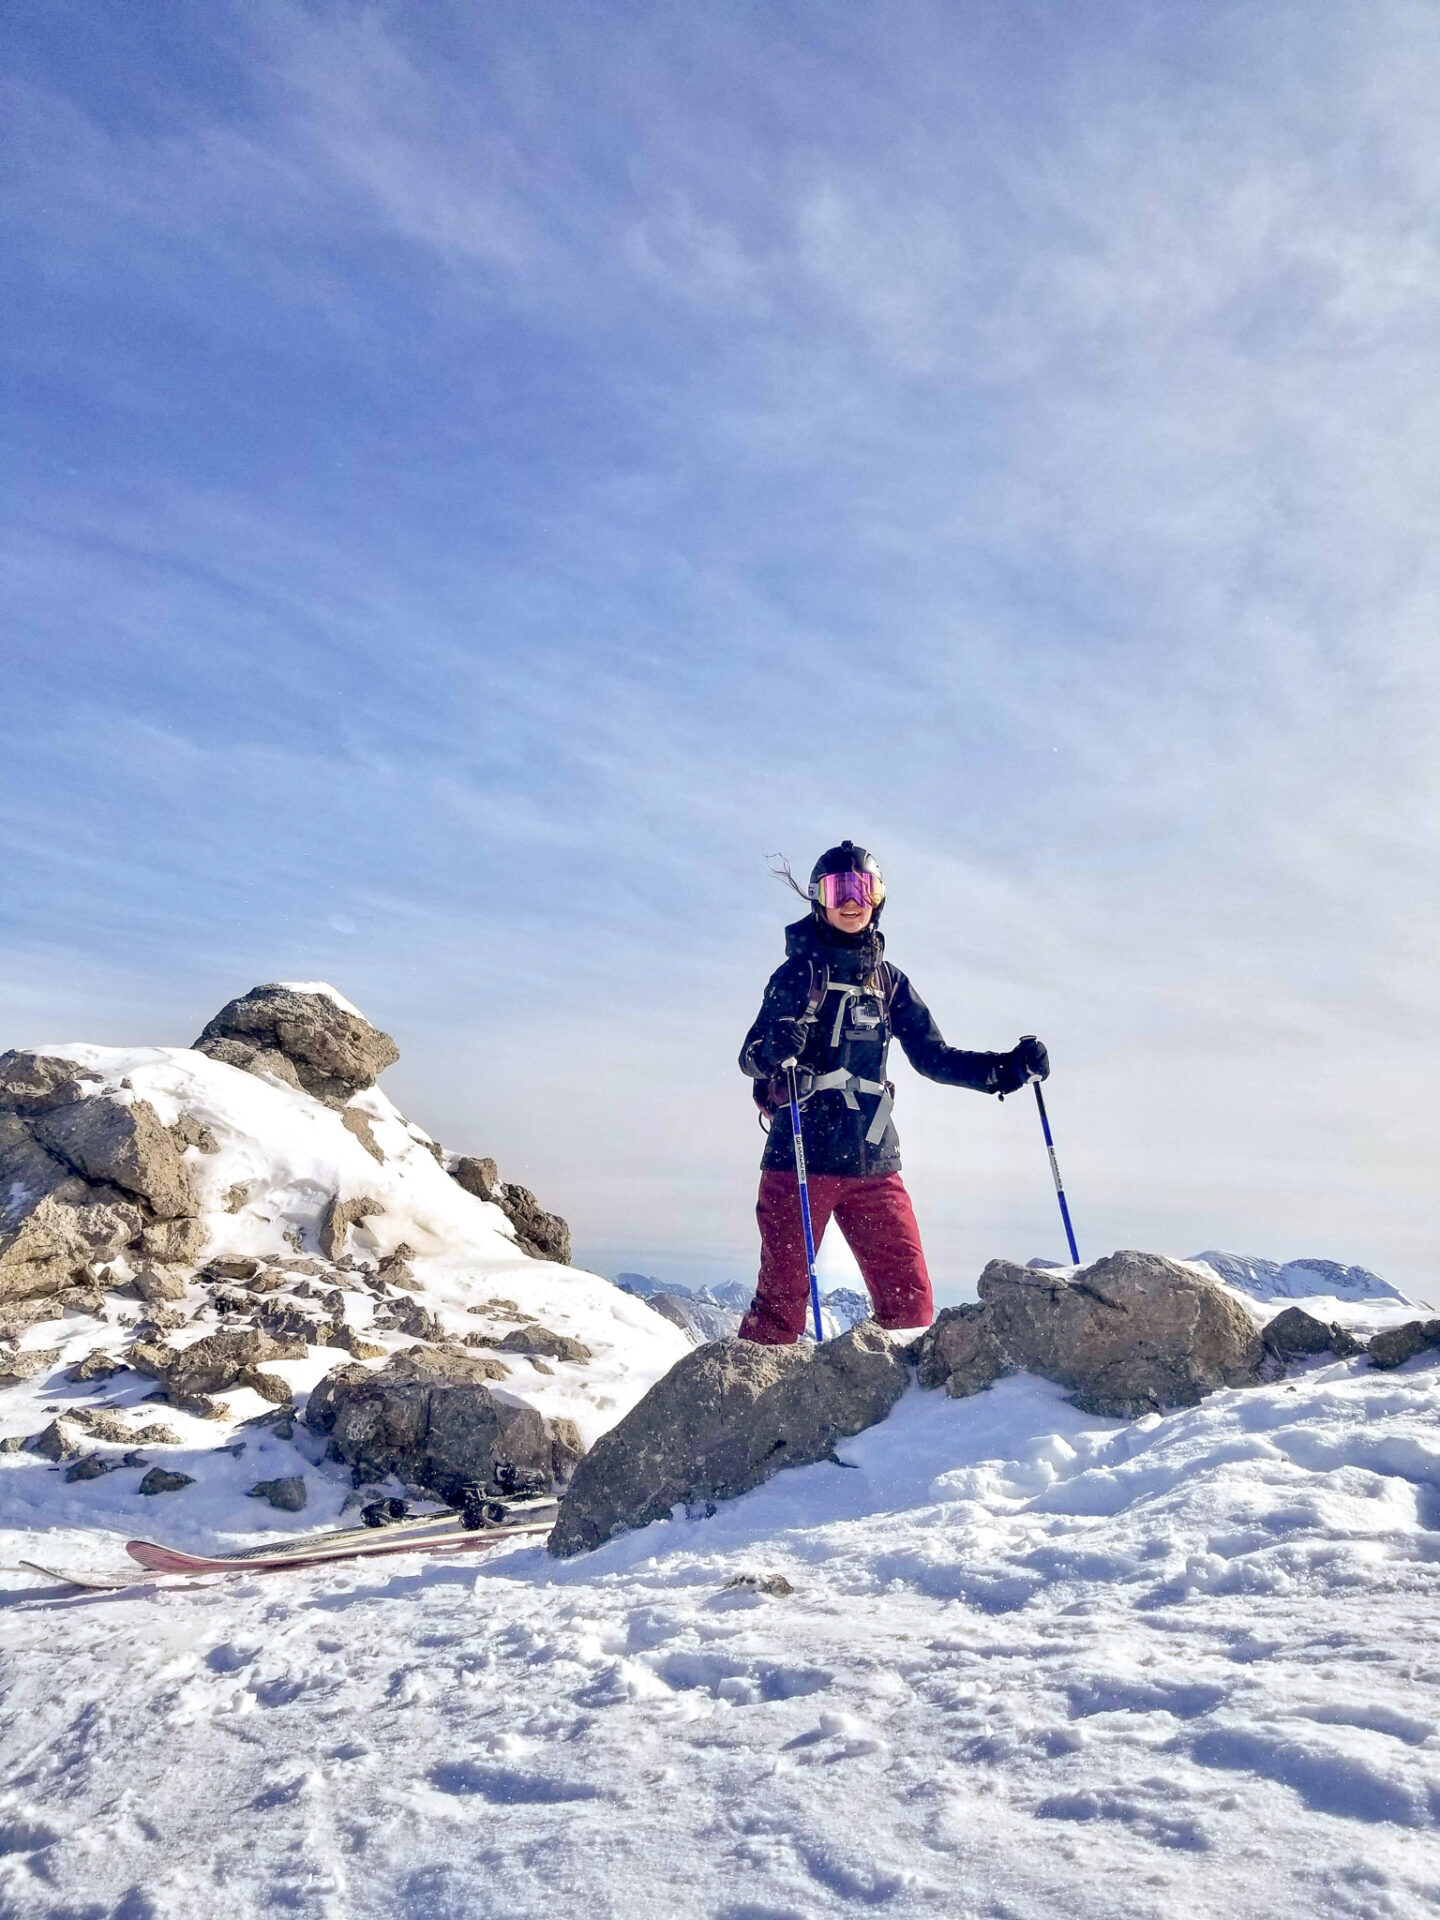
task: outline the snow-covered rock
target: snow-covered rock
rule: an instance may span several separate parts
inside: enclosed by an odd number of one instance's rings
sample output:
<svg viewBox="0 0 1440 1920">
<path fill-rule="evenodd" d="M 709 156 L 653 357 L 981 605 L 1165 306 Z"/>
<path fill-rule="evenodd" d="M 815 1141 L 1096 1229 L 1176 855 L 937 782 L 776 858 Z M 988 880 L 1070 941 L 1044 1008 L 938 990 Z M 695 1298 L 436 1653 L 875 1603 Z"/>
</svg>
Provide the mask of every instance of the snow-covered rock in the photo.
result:
<svg viewBox="0 0 1440 1920">
<path fill-rule="evenodd" d="M 204 1545 L 288 1520 L 246 1499 L 260 1452 L 269 1478 L 306 1477 L 312 1525 L 340 1513 L 352 1475 L 286 1422 L 323 1377 L 339 1367 L 380 1367 L 415 1345 L 488 1359 L 494 1400 L 589 1445 L 690 1347 L 679 1330 L 599 1277 L 528 1255 L 501 1206 L 476 1198 L 446 1173 L 438 1146 L 371 1084 L 338 1105 L 339 1094 L 394 1056 L 394 1045 L 321 982 L 243 995 L 208 1027 L 268 1041 L 245 1065 L 193 1048 L 54 1045 L 0 1064 L 0 1306 L 0 1501 L 40 1522 L 88 1512 L 99 1525 L 138 1526 L 140 1471 L 121 1463 L 143 1429 L 168 1470 L 190 1471 L 193 1483 L 166 1508 L 173 1537 Z M 103 1403 L 102 1474 L 60 1491 L 22 1442 L 58 1413 L 92 1412 Z M 159 1388 L 172 1441 L 158 1441 L 146 1407 Z M 294 1075 L 272 1072 L 260 1052 L 289 1059 Z"/>
</svg>

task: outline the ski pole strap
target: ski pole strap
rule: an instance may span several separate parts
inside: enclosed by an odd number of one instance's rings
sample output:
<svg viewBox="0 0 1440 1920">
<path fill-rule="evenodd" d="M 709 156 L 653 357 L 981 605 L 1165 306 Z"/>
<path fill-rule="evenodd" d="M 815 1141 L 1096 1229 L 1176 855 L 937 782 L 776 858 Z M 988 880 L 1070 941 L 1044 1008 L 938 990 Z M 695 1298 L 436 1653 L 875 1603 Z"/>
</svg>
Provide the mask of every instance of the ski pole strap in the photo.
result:
<svg viewBox="0 0 1440 1920">
<path fill-rule="evenodd" d="M 861 1092 L 879 1096 L 877 1107 L 865 1136 L 867 1144 L 876 1145 L 883 1138 L 893 1105 L 893 1096 L 887 1084 L 857 1077 L 842 1068 L 814 1078 L 811 1087 L 811 1094 L 827 1091 L 842 1092 L 847 1108 L 858 1111 L 859 1105 L 856 1095 Z"/>
</svg>

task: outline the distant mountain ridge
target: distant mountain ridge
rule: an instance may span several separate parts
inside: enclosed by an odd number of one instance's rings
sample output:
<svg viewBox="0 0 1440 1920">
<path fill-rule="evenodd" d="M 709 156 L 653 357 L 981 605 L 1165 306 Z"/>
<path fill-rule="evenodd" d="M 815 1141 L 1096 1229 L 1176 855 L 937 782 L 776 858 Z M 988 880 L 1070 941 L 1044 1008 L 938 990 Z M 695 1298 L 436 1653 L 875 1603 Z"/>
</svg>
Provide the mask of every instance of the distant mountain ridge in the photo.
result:
<svg viewBox="0 0 1440 1920">
<path fill-rule="evenodd" d="M 735 1335 L 754 1292 L 753 1284 L 729 1280 L 717 1286 L 694 1289 L 636 1272 L 622 1271 L 615 1276 L 614 1285 L 642 1300 L 700 1344 Z M 840 1288 L 821 1295 L 822 1325 L 827 1339 L 869 1317 L 872 1308 L 867 1296 L 854 1289 Z"/>
<path fill-rule="evenodd" d="M 1204 1264 L 1222 1280 L 1262 1301 L 1327 1296 L 1347 1300 L 1387 1299 L 1411 1305 L 1404 1293 L 1369 1270 L 1316 1257 L 1305 1257 L 1282 1263 L 1258 1257 L 1210 1250 L 1191 1257 L 1191 1264 Z"/>
</svg>

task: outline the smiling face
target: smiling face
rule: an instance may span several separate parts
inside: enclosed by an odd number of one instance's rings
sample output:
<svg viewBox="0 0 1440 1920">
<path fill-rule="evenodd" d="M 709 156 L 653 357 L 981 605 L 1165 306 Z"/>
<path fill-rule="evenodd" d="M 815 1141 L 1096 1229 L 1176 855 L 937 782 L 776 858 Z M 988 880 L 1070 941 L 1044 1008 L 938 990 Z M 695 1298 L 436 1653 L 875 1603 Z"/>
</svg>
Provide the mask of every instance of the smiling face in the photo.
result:
<svg viewBox="0 0 1440 1920">
<path fill-rule="evenodd" d="M 826 920 L 832 927 L 850 934 L 858 933 L 868 927 L 873 917 L 874 909 L 872 904 L 853 899 L 845 899 L 837 907 L 824 909 Z"/>
</svg>

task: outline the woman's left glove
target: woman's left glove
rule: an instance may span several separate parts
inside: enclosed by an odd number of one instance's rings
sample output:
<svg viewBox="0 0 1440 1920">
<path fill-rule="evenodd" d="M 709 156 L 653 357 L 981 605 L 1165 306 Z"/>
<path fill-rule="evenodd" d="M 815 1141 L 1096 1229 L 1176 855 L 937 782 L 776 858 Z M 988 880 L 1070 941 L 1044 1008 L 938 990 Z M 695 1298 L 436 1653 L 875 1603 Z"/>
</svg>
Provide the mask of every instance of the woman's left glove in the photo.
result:
<svg viewBox="0 0 1440 1920">
<path fill-rule="evenodd" d="M 1032 1079 L 1043 1080 L 1049 1076 L 1048 1052 L 1043 1043 L 1034 1035 L 1023 1037 L 1009 1053 L 1001 1056 L 991 1072 L 989 1089 L 1002 1097 L 1020 1090 Z"/>
</svg>

